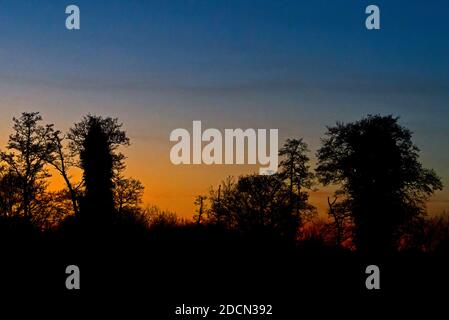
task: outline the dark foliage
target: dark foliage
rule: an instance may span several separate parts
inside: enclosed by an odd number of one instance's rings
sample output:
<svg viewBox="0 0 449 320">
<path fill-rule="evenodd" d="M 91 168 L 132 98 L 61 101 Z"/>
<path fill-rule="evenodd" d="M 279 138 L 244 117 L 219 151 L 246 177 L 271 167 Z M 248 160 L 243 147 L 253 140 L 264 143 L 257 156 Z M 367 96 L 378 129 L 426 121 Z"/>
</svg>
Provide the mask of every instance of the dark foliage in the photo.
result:
<svg viewBox="0 0 449 320">
<path fill-rule="evenodd" d="M 369 116 L 357 122 L 346 124 L 339 123 L 334 127 L 329 127 L 323 142 L 323 146 L 318 150 L 318 165 L 317 170 L 320 180 L 325 184 L 338 184 L 342 187 L 342 191 L 346 196 L 346 203 L 349 208 L 356 227 L 355 241 L 359 250 L 375 253 L 387 252 L 393 248 L 395 241 L 394 236 L 399 226 L 409 222 L 415 217 L 424 213 L 424 202 L 434 191 L 442 188 L 441 182 L 433 170 L 425 169 L 418 160 L 418 148 L 411 142 L 411 132 L 398 124 L 398 119 L 391 116 Z"/>
<path fill-rule="evenodd" d="M 109 225 L 114 210 L 112 189 L 113 185 L 112 181 L 113 177 L 113 159 L 107 135 L 102 126 L 100 121 L 96 118 L 90 118 L 88 124 L 87 132 L 80 151 L 80 163 L 84 173 L 83 175 L 86 192 L 83 200 L 82 215 L 83 224 L 95 226 L 93 228 L 101 228 L 102 224 Z"/>
</svg>

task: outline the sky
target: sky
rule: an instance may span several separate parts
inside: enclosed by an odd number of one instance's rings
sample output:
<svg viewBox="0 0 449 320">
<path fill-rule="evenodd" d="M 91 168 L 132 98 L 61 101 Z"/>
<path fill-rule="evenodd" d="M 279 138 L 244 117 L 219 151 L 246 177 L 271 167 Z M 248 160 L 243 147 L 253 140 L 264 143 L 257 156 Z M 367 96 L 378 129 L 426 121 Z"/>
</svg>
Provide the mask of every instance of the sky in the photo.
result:
<svg viewBox="0 0 449 320">
<path fill-rule="evenodd" d="M 100 1 L 0 0 L 0 149 L 5 145 L 13 117 L 24 111 L 40 111 L 45 120 L 64 131 L 88 113 L 119 118 L 132 141 L 127 150 L 127 175 L 140 179 L 146 186 L 144 201 L 179 213 L 183 217 L 192 217 L 194 196 L 208 193 L 209 186 L 216 186 L 228 175 L 237 175 L 259 170 L 257 166 L 218 165 L 214 166 L 196 165 L 176 166 L 170 163 L 170 132 L 177 128 L 191 129 L 193 120 L 202 120 L 204 128 L 278 128 L 280 144 L 287 138 L 303 137 L 310 147 L 312 160 L 327 126 L 339 121 L 355 121 L 368 114 L 392 114 L 400 117 L 400 123 L 414 132 L 414 142 L 420 147 L 422 164 L 436 170 L 445 185 L 449 185 L 449 14 L 449 1 L 439 1 L 260 1 L 175 1 Z M 365 8 L 370 4 L 378 4 L 381 14 L 381 30 L 365 29 Z M 81 30 L 65 29 L 65 7 L 71 4 L 78 5 L 81 13 Z M 430 199 L 430 212 L 439 213 L 449 209 L 449 192 L 447 188 Z M 322 187 L 310 199 L 324 213 L 324 200 L 330 191 Z"/>
</svg>

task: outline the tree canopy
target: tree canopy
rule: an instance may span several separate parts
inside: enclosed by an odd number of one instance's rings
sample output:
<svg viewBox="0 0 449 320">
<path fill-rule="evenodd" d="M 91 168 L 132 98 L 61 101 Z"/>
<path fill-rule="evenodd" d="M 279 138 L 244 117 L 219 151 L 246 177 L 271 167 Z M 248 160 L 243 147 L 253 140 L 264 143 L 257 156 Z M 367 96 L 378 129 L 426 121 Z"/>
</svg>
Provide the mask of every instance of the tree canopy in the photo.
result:
<svg viewBox="0 0 449 320">
<path fill-rule="evenodd" d="M 398 123 L 398 118 L 391 116 L 370 115 L 362 120 L 347 124 L 339 123 L 333 127 L 329 127 L 317 153 L 318 161 L 317 171 L 320 181 L 324 184 L 338 184 L 347 198 L 356 228 L 356 243 L 360 250 L 372 252 L 392 248 L 395 232 L 399 226 L 411 220 L 414 216 L 423 214 L 425 201 L 433 192 L 442 188 L 442 182 L 433 170 L 424 168 L 419 161 L 419 148 L 412 143 L 412 133 Z"/>
</svg>

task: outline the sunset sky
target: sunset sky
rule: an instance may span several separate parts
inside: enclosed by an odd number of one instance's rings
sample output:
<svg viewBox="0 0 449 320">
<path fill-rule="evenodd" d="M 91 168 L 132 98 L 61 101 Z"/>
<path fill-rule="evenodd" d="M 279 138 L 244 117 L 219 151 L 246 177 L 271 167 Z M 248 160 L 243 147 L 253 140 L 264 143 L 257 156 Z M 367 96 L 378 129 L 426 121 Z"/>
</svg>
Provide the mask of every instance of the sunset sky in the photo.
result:
<svg viewBox="0 0 449 320">
<path fill-rule="evenodd" d="M 368 114 L 393 114 L 401 117 L 400 123 L 414 132 L 414 142 L 421 148 L 421 161 L 440 175 L 446 187 L 449 183 L 449 1 L 374 1 L 381 9 L 381 30 L 369 31 L 365 28 L 365 8 L 373 1 L 217 1 L 134 1 L 48 1 L 40 0 L 21 2 L 0 0 L 0 145 L 3 149 L 10 131 L 12 118 L 24 111 L 40 111 L 45 120 L 65 131 L 87 113 L 120 118 L 131 140 L 131 146 L 125 150 L 127 157 L 127 175 L 140 179 L 146 186 L 145 201 L 176 212 L 185 217 L 192 217 L 194 196 L 208 193 L 209 186 L 217 186 L 226 176 L 258 171 L 259 166 L 207 165 L 174 166 L 170 161 L 170 132 L 178 127 L 191 130 L 192 120 L 202 120 L 204 128 L 278 128 L 280 145 L 287 137 L 303 137 L 310 147 L 312 159 L 327 125 L 356 120 Z M 81 12 L 81 30 L 70 31 L 65 28 L 65 7 L 70 4 L 78 5 Z M 449 209 L 449 188 L 434 196 L 429 204 L 430 212 L 439 213 Z M 322 188 L 312 196 L 312 202 L 324 213 L 327 190 Z"/>
</svg>

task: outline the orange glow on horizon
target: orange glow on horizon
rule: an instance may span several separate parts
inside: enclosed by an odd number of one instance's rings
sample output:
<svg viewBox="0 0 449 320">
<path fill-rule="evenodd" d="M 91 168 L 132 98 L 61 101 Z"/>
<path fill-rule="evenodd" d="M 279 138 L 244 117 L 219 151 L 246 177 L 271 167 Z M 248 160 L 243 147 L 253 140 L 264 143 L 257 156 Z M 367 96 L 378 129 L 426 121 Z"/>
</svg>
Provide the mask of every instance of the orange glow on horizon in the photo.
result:
<svg viewBox="0 0 449 320">
<path fill-rule="evenodd" d="M 169 155 L 171 145 L 167 135 L 160 134 L 165 130 L 155 129 L 155 135 L 141 136 L 135 133 L 136 129 L 125 122 L 124 129 L 128 132 L 132 145 L 122 150 L 127 157 L 126 164 L 125 176 L 138 179 L 145 185 L 145 191 L 143 199 L 143 205 L 157 205 L 163 210 L 175 211 L 182 218 L 191 219 L 194 213 L 195 207 L 193 203 L 196 195 L 208 195 L 210 187 L 216 188 L 228 175 L 236 178 L 240 175 L 259 172 L 259 165 L 174 165 L 170 162 Z M 332 197 L 333 189 L 320 187 L 318 191 L 310 191 L 310 203 L 317 207 L 318 214 L 323 217 L 327 217 L 327 196 Z M 435 194 L 428 203 L 428 213 L 433 214 L 440 214 L 447 211 L 447 191 L 443 190 Z M 4 150 L 8 137 L 11 132 L 12 116 L 19 116 L 19 112 L 8 112 L 8 116 L 1 119 L 0 138 L 0 150 Z M 54 191 L 65 187 L 64 182 L 57 172 L 52 170 L 52 176 L 49 180 L 49 189 Z M 46 113 L 42 113 L 45 123 L 55 123 L 57 128 L 65 132 L 64 127 L 59 126 L 57 119 L 51 119 Z M 72 170 L 70 173 L 74 181 L 79 181 L 82 173 L 78 170 Z M 66 126 L 70 126 L 70 122 L 65 121 Z M 310 146 L 311 150 L 315 150 L 314 146 Z"/>
</svg>

